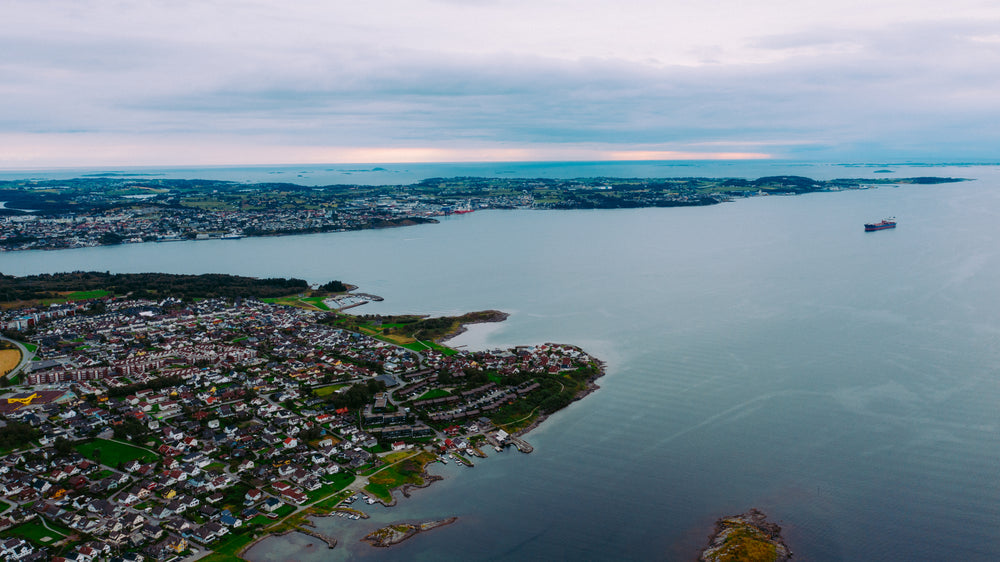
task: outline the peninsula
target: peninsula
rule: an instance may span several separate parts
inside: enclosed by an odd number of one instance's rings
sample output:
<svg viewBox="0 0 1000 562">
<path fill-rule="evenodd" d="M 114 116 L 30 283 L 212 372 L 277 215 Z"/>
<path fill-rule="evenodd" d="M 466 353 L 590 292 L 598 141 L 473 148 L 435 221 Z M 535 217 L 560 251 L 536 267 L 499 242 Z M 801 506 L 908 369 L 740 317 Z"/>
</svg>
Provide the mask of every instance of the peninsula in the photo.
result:
<svg viewBox="0 0 1000 562">
<path fill-rule="evenodd" d="M 602 363 L 576 346 L 554 343 L 475 352 L 455 350 L 439 343 L 467 323 L 505 320 L 504 312 L 486 311 L 450 318 L 411 316 L 352 316 L 341 309 L 356 306 L 346 285 L 336 280 L 316 288 L 296 279 L 260 279 L 223 275 L 120 274 L 76 272 L 25 277 L 0 276 L 0 294 L 8 298 L 0 312 L 7 361 L 0 400 L 0 534 L 6 547 L 33 557 L 145 557 L 155 559 L 213 550 L 212 561 L 235 560 L 251 543 L 271 535 L 299 531 L 320 538 L 333 548 L 337 540 L 309 529 L 309 516 L 367 517 L 354 502 L 393 504 L 395 490 L 404 495 L 439 478 L 426 474 L 429 463 L 450 461 L 471 466 L 486 448 L 532 451 L 522 435 L 541 420 L 589 392 L 603 373 Z M 416 525 L 398 524 L 372 538 L 384 547 L 454 519 Z"/>
<path fill-rule="evenodd" d="M 767 195 L 798 195 L 817 192 L 872 188 L 881 185 L 933 184 L 964 181 L 956 178 L 927 177 L 817 180 L 799 176 L 771 176 L 754 179 L 734 178 L 581 178 L 573 180 L 464 177 L 427 179 L 415 184 L 380 186 L 350 185 L 309 186 L 287 183 L 245 183 L 219 180 L 173 179 L 113 174 L 62 180 L 0 180 L 0 251 L 72 248 L 103 245 L 221 239 L 407 226 L 437 222 L 442 217 L 488 209 L 608 209 L 713 205 L 740 198 Z"/>
</svg>

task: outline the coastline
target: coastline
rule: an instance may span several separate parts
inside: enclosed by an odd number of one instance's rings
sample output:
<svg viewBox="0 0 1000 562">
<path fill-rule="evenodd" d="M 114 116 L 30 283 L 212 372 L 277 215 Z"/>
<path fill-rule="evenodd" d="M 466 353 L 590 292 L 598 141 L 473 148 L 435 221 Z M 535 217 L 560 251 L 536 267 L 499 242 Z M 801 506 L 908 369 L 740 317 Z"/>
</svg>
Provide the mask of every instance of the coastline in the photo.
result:
<svg viewBox="0 0 1000 562">
<path fill-rule="evenodd" d="M 575 395 L 571 404 L 579 401 L 599 389 L 601 387 L 595 382 L 606 374 L 606 363 L 591 356 L 594 360 L 595 366 L 597 367 L 596 374 L 588 379 L 586 387 Z M 546 414 L 541 414 L 529 425 L 513 434 L 514 436 L 519 437 L 525 435 L 534 429 L 540 426 L 549 416 L 558 412 L 558 411 Z"/>
<path fill-rule="evenodd" d="M 380 528 L 365 536 L 361 541 L 370 543 L 373 547 L 386 548 L 404 541 L 416 535 L 457 521 L 458 517 L 454 516 L 444 520 L 428 522 L 417 525 L 405 523 L 395 524 Z M 374 498 L 376 502 L 387 508 L 395 507 L 398 502 L 397 492 L 405 498 L 410 499 L 413 490 L 426 489 L 436 482 L 444 480 L 443 476 L 430 474 L 425 467 L 421 474 L 423 482 L 419 484 L 404 484 L 389 490 L 392 499 L 388 503 L 379 498 Z M 581 400 L 600 388 L 596 381 L 606 374 L 606 363 L 587 354 L 591 358 L 596 369 L 594 375 L 587 379 L 585 388 L 575 394 L 571 404 Z M 325 540 L 330 539 L 336 545 L 337 539 L 323 535 L 314 535 L 300 526 L 274 534 L 266 534 L 255 539 L 237 552 L 237 556 L 241 557 L 261 541 L 271 536 L 278 537 L 294 532 L 300 532 Z M 540 415 L 527 426 L 510 435 L 515 438 L 520 438 L 539 426 L 556 412 Z M 305 525 L 312 526 L 311 517 L 332 517 L 332 512 L 328 514 L 309 513 L 306 517 Z M 518 439 L 526 449 L 515 443 L 521 452 L 529 453 L 533 450 L 529 444 Z M 362 519 L 369 519 L 368 515 L 359 511 Z M 333 511 L 348 510 L 351 508 L 337 508 Z M 504 319 L 508 316 L 504 312 Z M 382 536 L 377 535 L 381 532 Z"/>
<path fill-rule="evenodd" d="M 494 313 L 488 318 L 472 320 L 460 323 L 458 328 L 453 332 L 445 335 L 435 340 L 435 343 L 443 344 L 448 341 L 468 331 L 467 325 L 490 323 L 497 323 L 505 321 L 510 317 L 510 314 L 502 311 L 490 311 Z"/>
</svg>

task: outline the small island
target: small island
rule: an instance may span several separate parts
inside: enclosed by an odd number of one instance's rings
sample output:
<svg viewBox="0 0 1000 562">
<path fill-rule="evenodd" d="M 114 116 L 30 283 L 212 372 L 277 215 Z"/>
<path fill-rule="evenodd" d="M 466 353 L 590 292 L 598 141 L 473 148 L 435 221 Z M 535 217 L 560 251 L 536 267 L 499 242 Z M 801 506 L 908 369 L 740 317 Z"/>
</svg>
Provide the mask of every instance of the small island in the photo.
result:
<svg viewBox="0 0 1000 562">
<path fill-rule="evenodd" d="M 711 537 L 709 546 L 704 550 L 699 558 L 699 562 L 785 562 L 793 556 L 781 536 L 781 527 L 774 523 L 767 522 L 765 513 L 753 508 L 742 514 L 721 518 L 716 522 L 715 531 Z"/>
</svg>

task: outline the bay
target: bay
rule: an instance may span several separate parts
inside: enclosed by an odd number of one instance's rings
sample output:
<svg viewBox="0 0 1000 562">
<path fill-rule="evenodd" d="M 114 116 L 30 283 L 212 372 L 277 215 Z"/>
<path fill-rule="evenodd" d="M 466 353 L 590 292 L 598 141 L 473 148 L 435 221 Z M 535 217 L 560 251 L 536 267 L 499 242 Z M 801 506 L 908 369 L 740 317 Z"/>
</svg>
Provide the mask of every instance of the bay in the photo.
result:
<svg viewBox="0 0 1000 562">
<path fill-rule="evenodd" d="M 995 298 L 1000 282 L 1000 171 L 997 167 L 921 168 L 919 174 L 975 177 L 972 182 L 748 199 L 710 207 L 603 211 L 481 211 L 415 227 L 290 237 L 148 244 L 61 251 L 0 254 L 0 272 L 17 275 L 70 270 L 153 271 L 299 277 L 317 283 L 339 278 L 386 298 L 357 312 L 455 313 L 496 307 L 512 314 L 504 324 L 472 329 L 453 344 L 495 347 L 551 341 L 578 344 L 609 363 L 599 391 L 563 410 L 527 436 L 536 452 L 495 454 L 472 469 L 438 467 L 447 478 L 365 521 L 317 520 L 318 528 L 346 538 L 335 550 L 307 548 L 292 537 L 269 539 L 250 552 L 251 560 L 369 558 L 418 560 L 693 559 L 718 517 L 758 506 L 783 525 L 796 558 L 812 560 L 990 560 L 1000 549 L 1000 408 L 1000 299 Z M 453 515 L 460 521 L 387 550 L 356 542 L 366 532 L 392 521 L 437 519 Z M 861 224 L 893 214 L 900 220 L 897 229 L 865 234 Z"/>
</svg>

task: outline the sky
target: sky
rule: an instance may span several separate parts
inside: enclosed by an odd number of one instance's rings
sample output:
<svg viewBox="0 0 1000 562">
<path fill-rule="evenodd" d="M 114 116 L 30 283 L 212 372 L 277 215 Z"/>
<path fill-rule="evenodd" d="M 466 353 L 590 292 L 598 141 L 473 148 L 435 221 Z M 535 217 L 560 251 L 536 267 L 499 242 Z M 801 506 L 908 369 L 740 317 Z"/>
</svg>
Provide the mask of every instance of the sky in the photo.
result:
<svg viewBox="0 0 1000 562">
<path fill-rule="evenodd" d="M 0 0 L 0 169 L 71 167 L 568 160 L 784 159 L 835 161 L 999 161 L 1000 152 L 1000 3 L 993 1 L 725 0 L 372 0 L 368 1 L 170 0 Z"/>
</svg>

